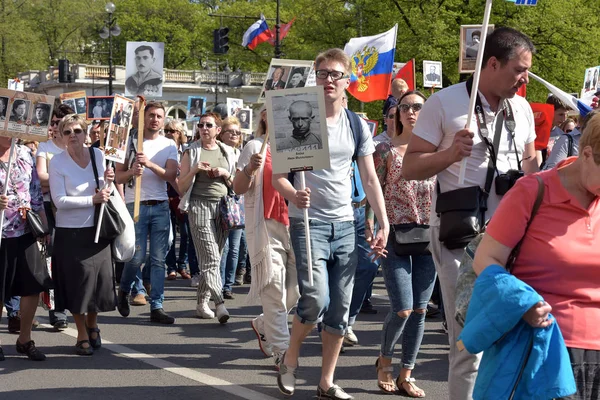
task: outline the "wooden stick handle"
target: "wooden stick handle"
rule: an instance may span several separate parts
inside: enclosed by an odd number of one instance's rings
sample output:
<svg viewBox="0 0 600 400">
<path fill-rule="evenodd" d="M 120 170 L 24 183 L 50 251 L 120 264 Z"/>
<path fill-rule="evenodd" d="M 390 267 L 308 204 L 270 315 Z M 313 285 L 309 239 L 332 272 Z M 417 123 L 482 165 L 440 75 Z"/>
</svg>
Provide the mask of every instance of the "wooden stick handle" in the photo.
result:
<svg viewBox="0 0 600 400">
<path fill-rule="evenodd" d="M 137 152 L 143 152 L 144 125 L 145 103 L 145 99 L 142 97 L 140 97 L 139 116 L 138 122 L 137 143 Z M 138 175 L 135 179 L 134 206 L 134 211 L 133 218 L 134 222 L 138 222 L 139 218 L 140 209 L 141 193 L 141 189 L 142 177 Z"/>
</svg>

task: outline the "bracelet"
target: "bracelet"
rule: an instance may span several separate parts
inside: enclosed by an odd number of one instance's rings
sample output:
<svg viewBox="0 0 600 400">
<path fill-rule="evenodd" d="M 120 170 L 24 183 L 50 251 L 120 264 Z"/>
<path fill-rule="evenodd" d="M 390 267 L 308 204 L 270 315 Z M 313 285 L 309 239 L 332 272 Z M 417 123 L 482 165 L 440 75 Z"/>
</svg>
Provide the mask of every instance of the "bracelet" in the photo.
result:
<svg viewBox="0 0 600 400">
<path fill-rule="evenodd" d="M 249 180 L 252 180 L 254 176 L 253 175 L 248 173 L 246 169 L 247 168 L 247 164 L 243 169 L 244 174 L 246 175 Z"/>
</svg>

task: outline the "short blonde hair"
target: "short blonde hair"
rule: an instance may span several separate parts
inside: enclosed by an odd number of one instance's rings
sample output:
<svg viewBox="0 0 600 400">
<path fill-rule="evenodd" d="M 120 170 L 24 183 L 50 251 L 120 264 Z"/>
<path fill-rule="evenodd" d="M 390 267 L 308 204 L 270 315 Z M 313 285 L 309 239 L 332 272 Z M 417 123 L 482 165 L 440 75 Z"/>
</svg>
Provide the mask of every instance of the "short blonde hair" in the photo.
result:
<svg viewBox="0 0 600 400">
<path fill-rule="evenodd" d="M 70 125 L 79 124 L 82 129 L 87 133 L 88 124 L 87 120 L 83 116 L 76 114 L 69 114 L 64 116 L 59 123 L 58 128 L 59 132 L 62 137 L 63 131 L 65 127 Z"/>
<path fill-rule="evenodd" d="M 175 130 L 180 132 L 179 141 L 178 145 L 185 143 L 187 143 L 187 127 L 186 122 L 180 119 L 169 119 L 165 124 L 163 131 L 170 128 L 170 129 Z"/>
<path fill-rule="evenodd" d="M 235 125 L 239 127 L 241 126 L 240 122 L 238 118 L 234 116 L 230 116 L 222 120 L 221 131 L 218 136 L 217 138 L 222 142 L 222 136 L 227 128 L 231 126 Z M 241 146 L 243 142 L 243 133 L 239 141 L 235 147 L 236 148 L 242 147 Z"/>
<path fill-rule="evenodd" d="M 409 90 L 408 84 L 402 79 L 401 78 L 397 78 L 392 81 L 391 87 L 392 95 L 398 99 L 402 96 L 403 93 Z"/>
<path fill-rule="evenodd" d="M 341 63 L 344 66 L 346 74 L 350 74 L 351 70 L 351 60 L 349 56 L 341 49 L 337 48 L 333 48 L 320 53 L 316 58 L 315 63 L 315 69 L 318 69 L 321 63 L 325 61 L 333 61 Z"/>
<path fill-rule="evenodd" d="M 579 144 L 579 154 L 583 154 L 583 149 L 588 146 L 591 147 L 594 158 L 595 163 L 600 166 L 600 113 L 596 113 L 592 117 L 585 122 L 587 122 L 583 131 Z"/>
</svg>

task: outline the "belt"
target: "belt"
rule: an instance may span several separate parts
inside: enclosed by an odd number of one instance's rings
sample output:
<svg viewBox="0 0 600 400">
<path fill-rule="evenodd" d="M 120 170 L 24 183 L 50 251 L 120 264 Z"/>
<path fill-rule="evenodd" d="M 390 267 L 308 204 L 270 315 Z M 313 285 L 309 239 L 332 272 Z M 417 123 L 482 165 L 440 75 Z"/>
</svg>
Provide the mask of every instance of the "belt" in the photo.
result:
<svg viewBox="0 0 600 400">
<path fill-rule="evenodd" d="M 145 201 L 140 201 L 140 204 L 146 206 L 154 206 L 165 202 L 167 200 L 147 200 Z"/>
<path fill-rule="evenodd" d="M 353 209 L 354 208 L 360 208 L 366 205 L 367 201 L 366 196 L 362 201 L 358 202 L 352 202 Z"/>
</svg>

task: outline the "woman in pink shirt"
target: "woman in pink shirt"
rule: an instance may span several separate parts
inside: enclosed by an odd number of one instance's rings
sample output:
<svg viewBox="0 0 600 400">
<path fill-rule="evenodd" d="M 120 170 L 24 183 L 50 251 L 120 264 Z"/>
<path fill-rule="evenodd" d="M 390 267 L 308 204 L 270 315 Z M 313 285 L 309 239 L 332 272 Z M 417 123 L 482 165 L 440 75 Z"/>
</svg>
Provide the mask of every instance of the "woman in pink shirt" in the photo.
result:
<svg viewBox="0 0 600 400">
<path fill-rule="evenodd" d="M 578 392 L 571 399 L 597 399 L 600 388 L 600 331 L 598 327 L 600 314 L 600 115 L 594 115 L 589 121 L 580 140 L 579 155 L 562 161 L 553 169 L 539 173 L 545 185 L 545 194 L 539 210 L 525 233 L 525 227 L 530 217 L 538 188 L 538 182 L 534 175 L 521 178 L 505 196 L 496 211 L 478 248 L 474 263 L 475 272 L 479 273 L 492 264 L 505 266 L 512 249 L 524 236 L 519 256 L 513 265 L 512 273 L 531 287 L 545 299 L 533 307 L 522 317 L 533 327 L 545 328 L 554 322 L 547 317 L 551 311 L 560 328 L 571 359 Z"/>
</svg>

